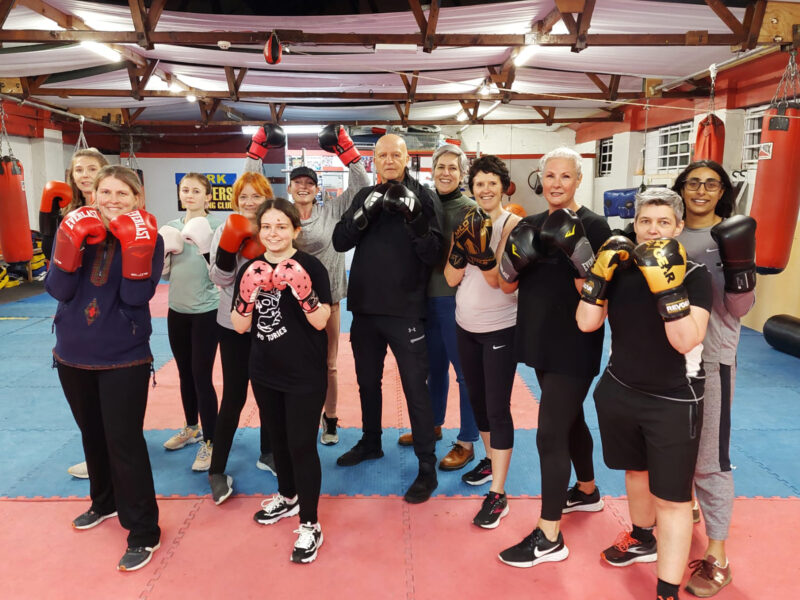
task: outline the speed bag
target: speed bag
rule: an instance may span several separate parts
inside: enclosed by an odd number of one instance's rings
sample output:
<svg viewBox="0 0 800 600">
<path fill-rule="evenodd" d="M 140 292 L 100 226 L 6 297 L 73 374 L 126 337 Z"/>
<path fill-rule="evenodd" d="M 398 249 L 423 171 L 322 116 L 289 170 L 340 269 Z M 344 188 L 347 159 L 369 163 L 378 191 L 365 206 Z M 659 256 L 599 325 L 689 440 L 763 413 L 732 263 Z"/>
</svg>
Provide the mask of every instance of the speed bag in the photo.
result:
<svg viewBox="0 0 800 600">
<path fill-rule="evenodd" d="M 722 164 L 725 138 L 725 131 L 724 122 L 714 114 L 708 114 L 703 120 L 698 123 L 698 128 L 693 157 L 693 161 L 710 160 Z"/>
<path fill-rule="evenodd" d="M 750 214 L 758 223 L 756 234 L 756 257 L 757 271 L 762 274 L 781 273 L 788 263 L 800 206 L 800 110 L 798 103 L 769 108 L 764 115 L 753 198 Z"/>
<path fill-rule="evenodd" d="M 3 257 L 7 263 L 24 262 L 30 261 L 33 255 L 33 248 L 24 183 L 24 175 L 22 165 L 18 159 L 8 156 L 3 156 L 0 160 L 0 247 L 2 247 Z"/>
</svg>

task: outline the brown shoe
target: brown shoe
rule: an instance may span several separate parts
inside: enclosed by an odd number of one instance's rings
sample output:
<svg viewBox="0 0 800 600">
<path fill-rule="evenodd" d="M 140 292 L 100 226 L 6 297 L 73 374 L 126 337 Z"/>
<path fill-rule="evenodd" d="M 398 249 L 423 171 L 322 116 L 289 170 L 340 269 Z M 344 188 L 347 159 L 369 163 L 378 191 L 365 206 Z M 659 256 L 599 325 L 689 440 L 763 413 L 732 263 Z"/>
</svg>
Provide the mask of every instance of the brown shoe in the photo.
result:
<svg viewBox="0 0 800 600">
<path fill-rule="evenodd" d="M 732 581 L 730 565 L 724 568 L 717 566 L 715 557 L 710 555 L 704 559 L 693 560 L 689 564 L 689 568 L 694 569 L 685 589 L 692 594 L 698 597 L 704 598 L 713 596 Z"/>
<path fill-rule="evenodd" d="M 453 443 L 451 449 L 439 463 L 439 469 L 449 471 L 458 470 L 462 468 L 468 463 L 473 460 L 475 456 L 473 448 L 467 448 L 457 443 Z"/>
<path fill-rule="evenodd" d="M 398 444 L 402 446 L 413 446 L 413 436 L 411 432 L 400 435 L 398 439 Z M 442 426 L 435 426 L 434 428 L 435 440 L 438 441 L 442 439 Z"/>
</svg>

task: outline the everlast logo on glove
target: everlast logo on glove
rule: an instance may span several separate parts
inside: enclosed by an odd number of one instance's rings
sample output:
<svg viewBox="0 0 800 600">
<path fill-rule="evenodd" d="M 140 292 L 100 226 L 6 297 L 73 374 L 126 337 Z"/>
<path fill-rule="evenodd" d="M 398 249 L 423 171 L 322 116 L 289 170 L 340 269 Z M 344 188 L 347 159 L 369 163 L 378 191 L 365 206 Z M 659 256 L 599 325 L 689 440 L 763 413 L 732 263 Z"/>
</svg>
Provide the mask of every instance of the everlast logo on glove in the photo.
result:
<svg viewBox="0 0 800 600">
<path fill-rule="evenodd" d="M 83 219 L 89 217 L 94 218 L 99 220 L 99 215 L 94 209 L 86 208 L 85 210 L 79 211 L 74 211 L 69 213 L 65 219 L 65 225 L 71 229 L 73 229 L 78 222 Z"/>
<path fill-rule="evenodd" d="M 130 217 L 135 226 L 135 240 L 140 240 L 144 239 L 149 240 L 151 238 L 146 225 L 143 217 L 138 210 L 130 213 L 129 214 Z"/>
</svg>

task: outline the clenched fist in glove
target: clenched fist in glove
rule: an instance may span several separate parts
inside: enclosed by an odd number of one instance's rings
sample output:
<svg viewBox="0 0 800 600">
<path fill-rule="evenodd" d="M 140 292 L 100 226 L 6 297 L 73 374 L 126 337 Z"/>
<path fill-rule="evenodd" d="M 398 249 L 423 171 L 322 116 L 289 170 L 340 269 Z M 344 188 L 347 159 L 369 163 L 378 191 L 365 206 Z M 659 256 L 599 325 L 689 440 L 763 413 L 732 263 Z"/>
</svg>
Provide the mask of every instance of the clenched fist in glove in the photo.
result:
<svg viewBox="0 0 800 600">
<path fill-rule="evenodd" d="M 298 262 L 293 259 L 286 259 L 277 265 L 274 270 L 272 279 L 274 287 L 279 290 L 283 290 L 288 286 L 299 303 L 302 309 L 306 313 L 310 313 L 315 311 L 319 306 L 319 299 L 312 287 L 312 283 L 309 274 Z"/>
</svg>

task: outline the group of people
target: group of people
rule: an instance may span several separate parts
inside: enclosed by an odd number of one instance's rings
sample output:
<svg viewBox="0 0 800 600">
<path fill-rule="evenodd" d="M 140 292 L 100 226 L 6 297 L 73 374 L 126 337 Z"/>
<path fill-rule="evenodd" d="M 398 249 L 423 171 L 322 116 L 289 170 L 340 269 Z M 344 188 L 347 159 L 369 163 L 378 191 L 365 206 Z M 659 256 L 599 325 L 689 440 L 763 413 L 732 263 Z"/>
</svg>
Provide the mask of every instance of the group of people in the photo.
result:
<svg viewBox="0 0 800 600">
<path fill-rule="evenodd" d="M 342 126 L 328 125 L 320 135 L 321 148 L 337 153 L 351 174 L 344 194 L 320 206 L 316 172 L 303 166 L 290 172 L 290 201 L 276 197 L 261 173 L 245 172 L 234 185 L 233 212 L 224 223 L 208 213 L 209 184 L 201 174 L 187 173 L 178 188 L 186 214 L 156 231 L 155 219 L 143 210 L 141 184 L 124 168 L 103 166 L 93 181 L 90 204 L 66 213 L 58 226 L 46 288 L 59 301 L 54 354 L 63 388 L 81 430 L 90 482 L 92 506 L 72 524 L 87 529 L 116 514 L 130 533 L 120 570 L 144 567 L 159 544 L 158 514 L 142 427 L 150 366 L 148 304 L 162 271 L 170 280 L 168 330 L 179 373 L 186 425 L 164 444 L 169 450 L 200 442 L 192 469 L 208 471 L 212 498 L 219 505 L 233 493 L 233 479 L 224 469 L 250 382 L 262 419 L 260 463 L 277 473 L 278 493 L 264 501 L 254 520 L 265 525 L 299 514 L 300 525 L 291 558 L 300 563 L 313 562 L 324 539 L 317 513 L 322 478 L 316 436 L 323 444 L 337 443 L 337 361 L 340 301 L 346 294 L 362 418 L 362 438 L 336 460 L 344 468 L 382 457 L 382 376 L 387 347 L 396 358 L 412 428 L 397 443 L 413 447 L 420 467 L 403 498 L 410 503 L 426 502 L 438 486 L 435 443 L 442 438 L 451 364 L 459 387 L 460 430 L 438 469 L 456 471 L 474 462 L 479 438 L 486 455 L 461 477 L 467 485 L 490 485 L 472 523 L 492 530 L 510 510 L 505 487 L 515 437 L 509 402 L 518 361 L 534 367 L 541 390 L 537 444 L 541 466 L 542 508 L 534 529 L 521 542 L 499 553 L 500 561 L 519 568 L 566 559 L 569 553 L 561 527 L 563 513 L 604 509 L 592 462 L 593 443 L 582 405 L 600 366 L 606 317 L 611 331 L 611 357 L 594 391 L 605 463 L 625 472 L 632 526 L 601 554 L 612 566 L 658 561 L 657 597 L 675 600 L 689 555 L 695 495 L 705 517 L 709 543 L 703 558 L 693 561 L 687 590 L 700 597 L 712 596 L 732 579 L 725 548 L 734 497 L 728 448 L 739 319 L 754 304 L 754 221 L 732 214 L 734 190 L 724 169 L 711 161 L 692 163 L 678 176 L 673 189 L 654 188 L 638 194 L 632 232 L 611 231 L 605 219 L 575 201 L 582 176 L 580 155 L 567 148 L 552 150 L 540 160 L 546 211 L 522 218 L 502 208 L 510 182 L 508 168 L 497 156 L 482 156 L 470 163 L 460 147 L 445 144 L 432 155 L 433 192 L 409 175 L 406 142 L 392 133 L 378 139 L 373 158 L 380 183 L 371 186 L 357 150 Z M 266 124 L 254 138 L 247 155 L 256 160 L 281 143 L 280 129 Z M 220 410 L 210 376 L 218 342 L 223 363 L 223 390 Z M 114 338 L 100 353 L 82 342 L 88 334 Z M 348 282 L 342 253 L 354 249 Z M 67 206 L 54 192 L 46 206 Z M 474 200 L 460 191 L 465 179 Z M 569 488 L 571 467 L 578 480 Z M 126 401 L 125 412 L 110 411 Z"/>
</svg>

